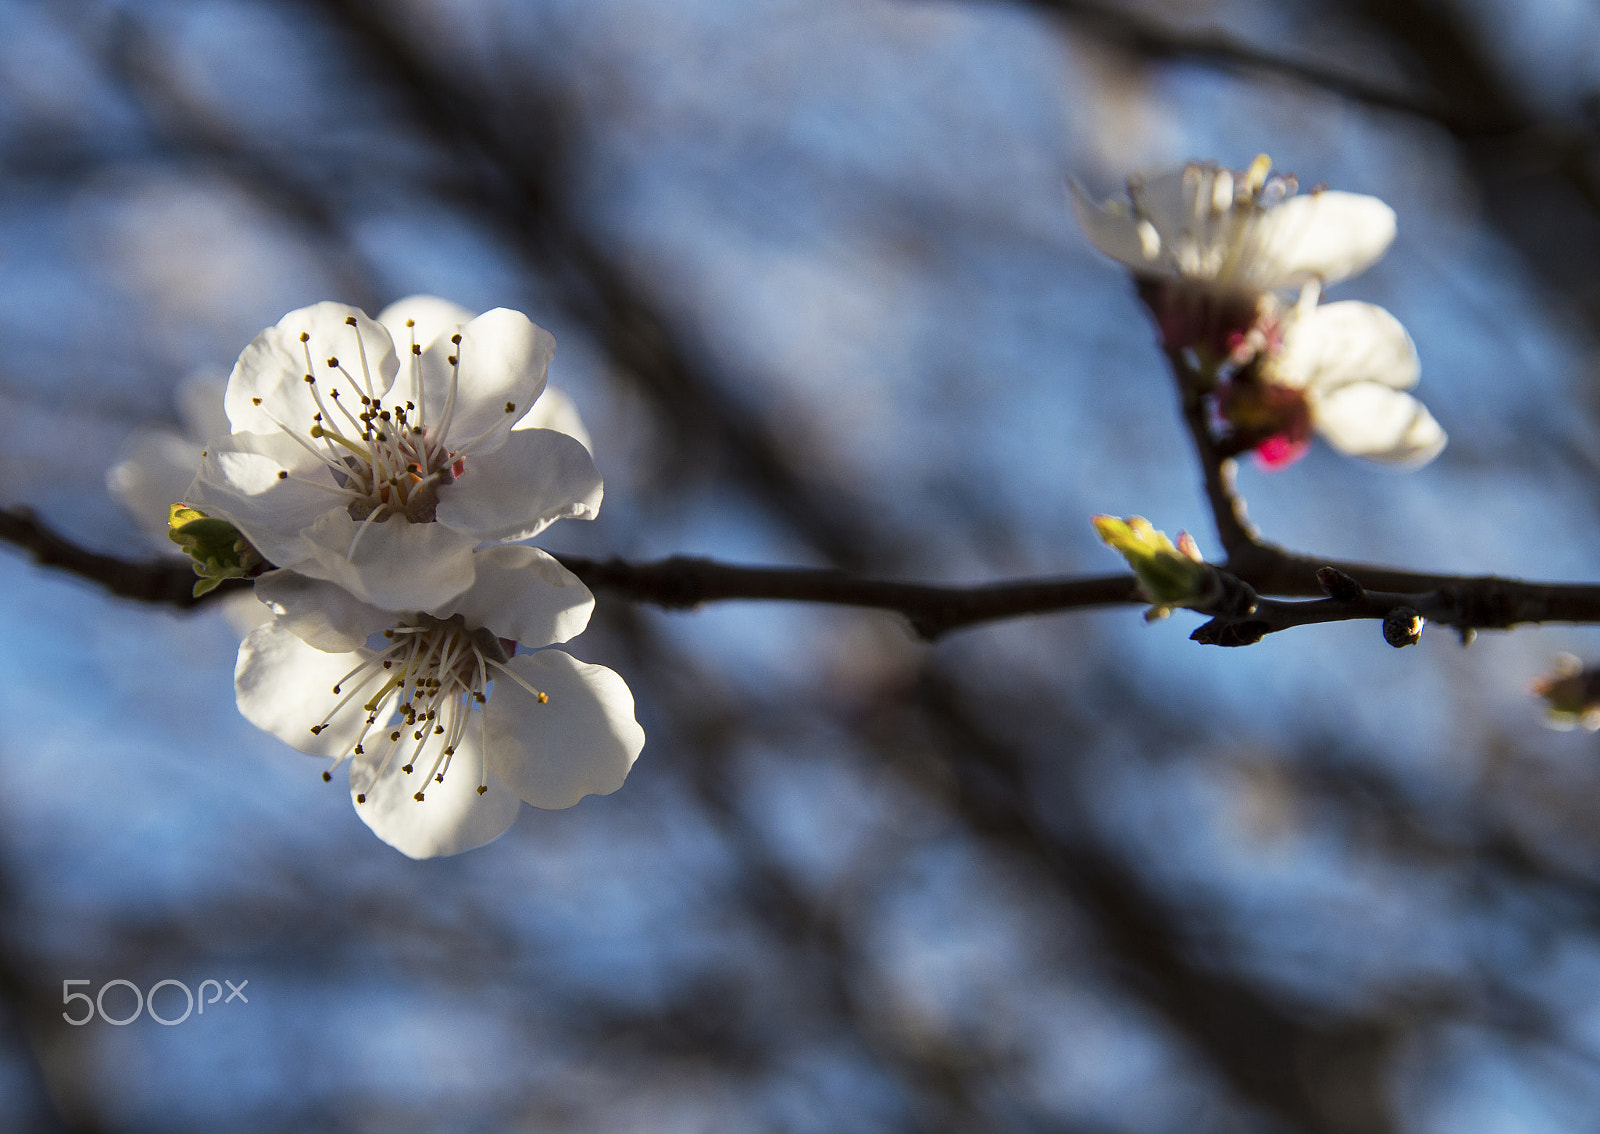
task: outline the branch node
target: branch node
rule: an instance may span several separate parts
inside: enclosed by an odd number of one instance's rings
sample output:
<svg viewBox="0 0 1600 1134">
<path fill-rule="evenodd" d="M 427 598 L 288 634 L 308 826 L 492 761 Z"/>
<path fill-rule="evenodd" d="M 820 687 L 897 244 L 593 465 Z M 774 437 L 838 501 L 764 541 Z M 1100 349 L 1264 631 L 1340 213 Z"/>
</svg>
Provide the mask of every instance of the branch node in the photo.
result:
<svg viewBox="0 0 1600 1134">
<path fill-rule="evenodd" d="M 1356 602 L 1364 596 L 1365 590 L 1355 578 L 1341 570 L 1330 566 L 1322 566 L 1316 569 L 1316 581 L 1326 595 L 1331 599 L 1342 602 Z"/>
</svg>

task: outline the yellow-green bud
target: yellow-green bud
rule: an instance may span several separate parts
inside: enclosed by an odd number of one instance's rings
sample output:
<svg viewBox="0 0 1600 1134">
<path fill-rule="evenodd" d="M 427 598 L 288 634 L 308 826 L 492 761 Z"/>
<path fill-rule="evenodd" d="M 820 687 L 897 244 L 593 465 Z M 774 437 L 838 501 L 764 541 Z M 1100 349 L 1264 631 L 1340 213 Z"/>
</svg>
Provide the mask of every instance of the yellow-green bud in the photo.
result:
<svg viewBox="0 0 1600 1134">
<path fill-rule="evenodd" d="M 254 576 L 264 565 L 264 559 L 236 527 L 226 520 L 211 517 L 181 502 L 173 505 L 169 511 L 169 538 L 188 555 L 199 578 L 192 592 L 197 597 L 213 589 L 229 578 Z"/>
<path fill-rule="evenodd" d="M 1164 613 L 1164 607 L 1200 607 L 1214 601 L 1220 594 L 1220 585 L 1214 569 L 1204 562 L 1194 541 L 1187 533 L 1181 531 L 1176 545 L 1145 518 L 1136 516 L 1121 519 L 1100 514 L 1091 519 L 1102 540 L 1123 555 L 1135 574 L 1141 594 Z"/>
</svg>

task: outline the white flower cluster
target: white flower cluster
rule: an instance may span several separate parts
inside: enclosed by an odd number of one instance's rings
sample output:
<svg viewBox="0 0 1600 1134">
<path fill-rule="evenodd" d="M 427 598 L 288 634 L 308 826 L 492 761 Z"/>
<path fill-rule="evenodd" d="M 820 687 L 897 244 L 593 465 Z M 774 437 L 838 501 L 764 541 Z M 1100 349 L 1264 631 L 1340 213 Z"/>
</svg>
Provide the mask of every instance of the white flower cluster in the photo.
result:
<svg viewBox="0 0 1600 1134">
<path fill-rule="evenodd" d="M 239 708 L 249 720 L 303 751 L 349 765 L 355 811 L 382 839 L 414 858 L 457 853 L 486 843 L 508 830 L 524 802 L 557 809 L 619 788 L 643 745 L 631 694 L 619 675 L 551 648 L 584 630 L 595 604 L 585 586 L 550 555 L 521 543 L 560 518 L 593 519 L 603 488 L 571 401 L 545 384 L 555 340 L 520 313 L 499 308 L 477 316 L 441 299 L 420 296 L 395 303 L 373 320 L 356 308 L 328 302 L 291 312 L 247 346 L 229 377 L 223 402 L 232 434 L 208 442 L 183 500 L 192 507 L 235 526 L 275 569 L 257 578 L 254 592 L 273 617 L 244 638 L 235 671 Z M 148 439 L 115 470 L 112 484 L 130 496 L 154 481 L 182 445 Z"/>
<path fill-rule="evenodd" d="M 1290 463 L 1305 452 L 1312 429 L 1342 453 L 1400 465 L 1421 466 L 1442 451 L 1447 436 L 1425 407 L 1408 393 L 1421 372 L 1413 343 L 1397 319 L 1376 305 L 1346 301 L 1319 305 L 1321 288 L 1360 273 L 1382 256 L 1396 235 L 1394 211 L 1376 197 L 1322 190 L 1298 196 L 1293 176 L 1274 175 L 1265 155 L 1240 173 L 1203 163 L 1127 182 L 1127 197 L 1096 204 L 1073 184 L 1073 207 L 1082 226 L 1098 249 L 1132 269 L 1156 318 L 1167 350 L 1190 352 L 1197 369 L 1215 382 L 1216 407 L 1243 447 L 1253 449 L 1268 468 Z"/>
</svg>

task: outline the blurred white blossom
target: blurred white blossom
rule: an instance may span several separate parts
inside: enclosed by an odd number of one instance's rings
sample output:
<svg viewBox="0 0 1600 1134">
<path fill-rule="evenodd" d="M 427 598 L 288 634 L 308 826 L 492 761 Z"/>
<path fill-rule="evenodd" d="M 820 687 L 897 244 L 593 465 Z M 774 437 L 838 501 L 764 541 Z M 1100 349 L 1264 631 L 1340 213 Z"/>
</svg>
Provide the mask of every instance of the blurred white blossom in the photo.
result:
<svg viewBox="0 0 1600 1134">
<path fill-rule="evenodd" d="M 1299 288 L 1310 280 L 1326 285 L 1360 273 L 1382 256 L 1396 235 L 1394 210 L 1375 197 L 1325 189 L 1298 196 L 1293 175 L 1272 175 L 1270 160 L 1263 155 L 1238 174 L 1210 163 L 1191 162 L 1180 169 L 1147 178 L 1129 177 L 1126 197 L 1096 205 L 1075 183 L 1071 187 L 1075 215 L 1092 241 L 1102 251 L 1142 275 L 1177 280 L 1220 292 L 1253 294 Z"/>
<path fill-rule="evenodd" d="M 1345 454 L 1398 465 L 1420 466 L 1432 460 L 1445 447 L 1447 435 L 1423 404 L 1405 391 L 1417 385 L 1421 368 L 1412 340 L 1398 320 L 1383 308 L 1361 302 L 1343 301 L 1291 311 L 1283 323 L 1281 345 L 1263 355 L 1259 373 L 1266 384 L 1299 392 L 1304 399 L 1311 428 L 1337 450 Z M 1261 454 L 1270 465 L 1273 454 L 1269 449 Z"/>
<path fill-rule="evenodd" d="M 1387 204 L 1371 196 L 1324 190 L 1298 195 L 1294 175 L 1272 174 L 1270 159 L 1261 154 L 1245 171 L 1234 172 L 1210 163 L 1191 162 L 1177 170 L 1127 180 L 1127 196 L 1095 204 L 1075 182 L 1070 188 L 1076 218 L 1097 248 L 1131 269 L 1156 319 L 1166 348 L 1198 350 L 1203 365 L 1246 358 L 1259 341 L 1253 333 L 1264 305 L 1275 292 L 1297 291 L 1313 301 L 1321 287 L 1360 273 L 1382 256 L 1395 236 L 1395 214 Z"/>
</svg>

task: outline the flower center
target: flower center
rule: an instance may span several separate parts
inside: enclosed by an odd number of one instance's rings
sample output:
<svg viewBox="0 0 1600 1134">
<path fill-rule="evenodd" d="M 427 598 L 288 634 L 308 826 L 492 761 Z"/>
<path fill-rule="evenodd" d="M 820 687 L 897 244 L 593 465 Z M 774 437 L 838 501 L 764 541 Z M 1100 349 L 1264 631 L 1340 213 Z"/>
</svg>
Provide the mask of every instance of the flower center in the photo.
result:
<svg viewBox="0 0 1600 1134">
<path fill-rule="evenodd" d="M 482 711 L 495 676 L 507 676 L 546 704 L 548 695 L 534 689 L 504 666 L 517 646 L 483 628 L 469 629 L 460 614 L 444 620 L 421 613 L 383 632 L 389 643 L 381 652 L 362 651 L 367 656 L 331 688 L 340 701 L 309 731 L 319 735 L 335 718 L 361 711 L 365 719 L 349 751 L 340 754 L 332 767 L 371 750 L 375 758 L 373 778 L 380 777 L 396 759 L 402 761 L 402 771 L 409 776 L 425 764 L 427 769 L 413 798 L 422 802 L 429 781 L 442 783 L 459 745 L 476 717 L 482 755 L 486 752 Z M 480 759 L 479 795 L 487 792 L 487 760 Z M 323 773 L 324 780 L 331 780 L 331 769 Z M 357 795 L 357 803 L 365 802 L 365 795 Z"/>
<path fill-rule="evenodd" d="M 1208 164 L 1190 163 L 1182 171 L 1184 215 L 1170 216 L 1150 200 L 1142 178 L 1129 178 L 1127 188 L 1143 254 L 1151 262 L 1164 257 L 1180 277 L 1224 289 L 1235 287 L 1247 288 L 1251 262 L 1257 253 L 1256 225 L 1266 212 L 1297 191 L 1297 182 L 1292 174 L 1272 174 L 1270 157 L 1259 155 L 1245 171 L 1235 172 Z M 1176 231 L 1162 231 L 1162 223 L 1178 225 Z"/>
<path fill-rule="evenodd" d="M 292 478 L 345 497 L 348 514 L 361 524 L 351 542 L 350 555 L 371 523 L 398 517 L 412 523 L 435 522 L 439 491 L 464 473 L 468 454 L 499 427 L 495 426 L 457 445 L 448 440 L 457 405 L 462 335 L 455 333 L 450 340 L 457 350 L 446 358 L 451 370 L 444 405 L 437 421 L 427 422 L 421 347 L 412 331 L 409 354 L 410 398 L 401 398 L 398 382 L 385 401 L 374 385 L 358 322 L 353 315 L 345 321 L 354 331 L 360 371 L 359 380 L 333 355 L 324 360 L 325 369 L 344 378 L 360 399 L 357 407 L 348 406 L 337 384 L 329 383 L 326 398 L 318 380 L 308 332 L 299 335 L 305 360 L 304 378 L 316 407 L 310 422 L 300 430 L 283 421 L 276 424 L 324 464 L 332 483 L 279 471 L 280 480 Z M 504 413 L 511 416 L 518 409 L 514 402 L 505 403 Z"/>
</svg>

